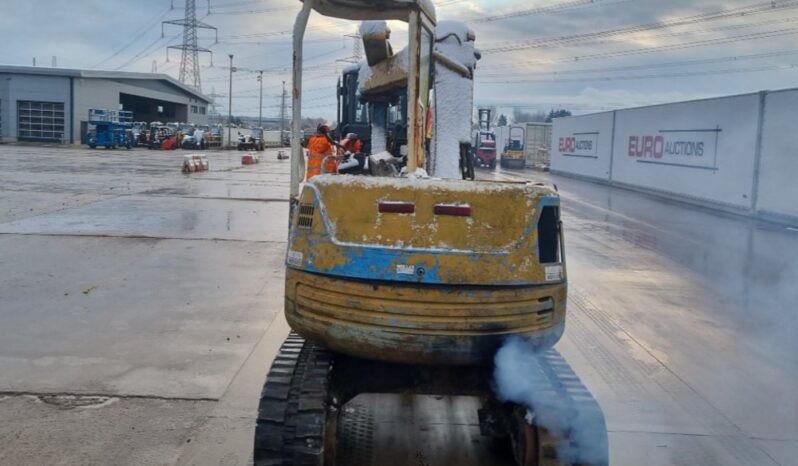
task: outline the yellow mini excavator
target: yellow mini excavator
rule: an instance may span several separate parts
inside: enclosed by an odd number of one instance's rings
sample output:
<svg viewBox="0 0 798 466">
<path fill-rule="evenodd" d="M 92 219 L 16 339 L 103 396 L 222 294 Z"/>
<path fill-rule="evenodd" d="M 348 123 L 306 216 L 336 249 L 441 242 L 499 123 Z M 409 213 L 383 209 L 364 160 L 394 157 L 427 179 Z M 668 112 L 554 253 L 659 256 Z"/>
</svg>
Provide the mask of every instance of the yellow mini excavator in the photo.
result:
<svg viewBox="0 0 798 466">
<path fill-rule="evenodd" d="M 436 14 L 431 0 L 304 0 L 294 28 L 294 65 L 290 231 L 286 261 L 285 317 L 293 330 L 272 363 L 260 400 L 254 446 L 255 465 L 335 465 L 338 416 L 345 404 L 361 393 L 408 393 L 473 396 L 485 401 L 478 413 L 480 432 L 507 447 L 519 465 L 607 465 L 607 434 L 601 408 L 553 347 L 563 333 L 566 315 L 566 272 L 559 197 L 556 188 L 532 183 L 505 183 L 428 177 L 430 128 L 446 131 L 445 104 L 430 105 L 435 79 Z M 391 46 L 366 48 L 379 51 L 387 72 L 406 80 L 406 146 L 390 157 L 402 165 L 395 176 L 320 175 L 303 184 L 301 132 L 303 36 L 312 11 L 329 17 L 368 22 L 371 40 L 381 35 L 380 21 L 397 20 L 409 24 L 407 56 L 393 56 Z M 519 341 L 534 354 L 521 375 L 530 393 L 513 400 L 493 392 L 496 353 L 509 340 Z M 451 157 L 460 158 L 459 148 L 453 147 Z"/>
</svg>

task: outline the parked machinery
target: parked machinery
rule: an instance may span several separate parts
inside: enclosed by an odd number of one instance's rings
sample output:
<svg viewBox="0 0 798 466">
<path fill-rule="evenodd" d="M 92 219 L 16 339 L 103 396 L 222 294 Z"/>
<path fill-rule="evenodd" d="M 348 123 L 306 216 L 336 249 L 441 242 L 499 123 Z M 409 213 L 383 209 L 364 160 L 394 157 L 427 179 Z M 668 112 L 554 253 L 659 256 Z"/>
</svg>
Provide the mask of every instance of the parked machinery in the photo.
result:
<svg viewBox="0 0 798 466">
<path fill-rule="evenodd" d="M 171 125 L 165 125 L 159 122 L 154 122 L 150 124 L 150 128 L 148 140 L 148 149 L 155 149 L 172 150 L 177 149 L 179 145 L 175 127 Z"/>
<path fill-rule="evenodd" d="M 474 167 L 486 167 L 492 170 L 496 168 L 497 150 L 496 135 L 491 129 L 491 109 L 480 108 L 478 111 L 479 119 L 479 127 L 474 136 L 473 150 L 474 162 Z"/>
<path fill-rule="evenodd" d="M 263 129 L 261 128 L 250 129 L 250 134 L 244 134 L 239 131 L 238 136 L 237 150 L 242 151 L 249 150 L 262 151 L 264 150 L 263 133 Z"/>
<path fill-rule="evenodd" d="M 88 134 L 88 146 L 93 149 L 100 145 L 108 149 L 115 149 L 118 147 L 125 147 L 129 150 L 134 144 L 132 131 L 133 125 L 133 113 L 125 111 L 111 111 L 100 109 L 90 109 L 88 113 L 88 123 L 95 128 Z"/>
<path fill-rule="evenodd" d="M 514 125 L 509 127 L 508 135 L 508 139 L 501 157 L 500 163 L 502 168 L 515 168 L 520 169 L 525 167 L 526 163 L 526 155 L 525 146 L 526 134 L 524 126 Z"/>
<path fill-rule="evenodd" d="M 206 141 L 207 127 L 192 127 L 183 135 L 180 148 L 192 150 L 202 150 L 206 149 L 207 145 Z"/>
<path fill-rule="evenodd" d="M 206 128 L 203 129 L 208 129 L 204 136 L 206 143 L 206 147 L 212 149 L 218 149 L 222 147 L 222 144 L 224 128 L 221 124 L 217 124 Z"/>
<path fill-rule="evenodd" d="M 147 140 L 148 124 L 145 122 L 134 122 L 132 127 L 133 147 L 140 145 L 144 146 L 147 144 Z"/>
</svg>

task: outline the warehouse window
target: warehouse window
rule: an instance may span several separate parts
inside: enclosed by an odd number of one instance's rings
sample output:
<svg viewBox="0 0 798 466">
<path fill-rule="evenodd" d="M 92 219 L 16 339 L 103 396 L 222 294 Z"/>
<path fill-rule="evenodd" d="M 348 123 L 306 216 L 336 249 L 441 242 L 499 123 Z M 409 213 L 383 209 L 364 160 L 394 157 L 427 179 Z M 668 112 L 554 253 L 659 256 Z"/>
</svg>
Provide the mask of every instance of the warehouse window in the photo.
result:
<svg viewBox="0 0 798 466">
<path fill-rule="evenodd" d="M 18 111 L 18 139 L 24 141 L 51 142 L 55 142 L 59 143 L 63 142 L 65 123 L 64 103 L 60 102 L 17 101 Z"/>
<path fill-rule="evenodd" d="M 194 113 L 194 114 L 198 113 L 198 107 L 196 105 L 192 105 L 191 108 L 192 113 Z"/>
<path fill-rule="evenodd" d="M 206 107 L 199 107 L 200 114 L 205 115 L 206 113 Z"/>
</svg>

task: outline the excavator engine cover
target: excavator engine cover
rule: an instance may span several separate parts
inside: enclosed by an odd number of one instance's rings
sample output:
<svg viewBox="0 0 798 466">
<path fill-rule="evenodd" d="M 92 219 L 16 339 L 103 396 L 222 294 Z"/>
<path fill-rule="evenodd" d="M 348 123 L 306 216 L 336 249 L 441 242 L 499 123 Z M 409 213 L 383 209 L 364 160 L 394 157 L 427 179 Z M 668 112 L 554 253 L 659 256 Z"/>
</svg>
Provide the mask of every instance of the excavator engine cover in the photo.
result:
<svg viewBox="0 0 798 466">
<path fill-rule="evenodd" d="M 286 315 L 291 327 L 302 335 L 337 351 L 365 358 L 408 363 L 469 365 L 489 363 L 505 336 L 522 334 L 535 347 L 552 347 L 562 334 L 565 315 L 566 288 L 559 216 L 559 197 L 553 188 L 527 183 L 472 182 L 425 179 L 405 179 L 322 175 L 305 185 L 293 219 L 287 256 Z"/>
</svg>

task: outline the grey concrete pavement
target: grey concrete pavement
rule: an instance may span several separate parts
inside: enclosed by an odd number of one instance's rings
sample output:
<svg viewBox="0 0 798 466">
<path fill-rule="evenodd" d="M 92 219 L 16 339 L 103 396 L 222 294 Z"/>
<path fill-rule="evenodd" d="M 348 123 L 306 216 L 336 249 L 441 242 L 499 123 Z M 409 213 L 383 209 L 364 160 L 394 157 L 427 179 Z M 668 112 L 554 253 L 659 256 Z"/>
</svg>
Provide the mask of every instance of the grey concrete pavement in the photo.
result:
<svg viewBox="0 0 798 466">
<path fill-rule="evenodd" d="M 127 464 L 170 465 L 176 462 L 180 453 L 191 441 L 189 433 L 204 420 L 213 403 L 208 401 L 108 398 L 96 403 L 79 406 L 69 405 L 65 399 L 30 396 L 0 397 L 0 465 L 96 465 Z"/>
<path fill-rule="evenodd" d="M 249 463 L 257 397 L 270 361 L 289 329 L 281 315 L 288 165 L 267 151 L 263 164 L 241 167 L 238 153 L 210 153 L 211 172 L 180 175 L 181 152 L 89 150 L 0 145 L 0 464 L 132 464 L 233 465 Z M 529 171 L 480 173 L 481 178 L 555 181 L 562 192 L 570 285 L 569 318 L 559 349 L 600 402 L 609 422 L 612 465 L 798 465 L 798 348 L 794 310 L 798 297 L 798 232 L 782 226 L 736 218 L 604 186 Z M 505 464 L 489 456 L 478 434 L 474 400 L 427 397 L 360 396 L 346 413 L 345 430 L 369 433 L 351 446 L 352 464 Z"/>
<path fill-rule="evenodd" d="M 272 325 L 282 308 L 284 246 L 287 220 L 287 163 L 277 161 L 275 151 L 268 152 L 263 164 L 241 167 L 239 153 L 209 153 L 211 172 L 181 175 L 182 152 L 89 150 L 0 145 L 0 371 L 0 464 L 175 464 L 209 419 L 248 423 L 241 458 L 232 464 L 246 463 L 251 452 L 251 421 L 271 354 L 259 353 L 247 370 L 241 369 L 261 342 L 279 344 L 288 332 L 287 325 Z M 257 390 L 240 397 L 241 386 L 257 386 Z"/>
<path fill-rule="evenodd" d="M 480 171 L 480 177 L 511 180 L 527 179 L 556 183 L 561 191 L 567 245 L 569 284 L 569 311 L 565 336 L 558 348 L 597 397 L 607 416 L 613 464 L 649 464 L 798 465 L 798 399 L 793 392 L 798 383 L 798 333 L 793 312 L 798 299 L 798 231 L 790 227 L 754 221 L 661 200 L 633 192 L 538 172 L 505 170 L 492 174 Z"/>
</svg>

